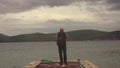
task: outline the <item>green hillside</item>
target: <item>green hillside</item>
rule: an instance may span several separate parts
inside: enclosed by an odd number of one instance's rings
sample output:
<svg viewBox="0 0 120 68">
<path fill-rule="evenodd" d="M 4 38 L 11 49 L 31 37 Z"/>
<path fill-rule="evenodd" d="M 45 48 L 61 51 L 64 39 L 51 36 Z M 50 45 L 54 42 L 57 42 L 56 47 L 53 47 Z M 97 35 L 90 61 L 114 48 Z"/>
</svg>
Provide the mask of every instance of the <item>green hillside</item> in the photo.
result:
<svg viewBox="0 0 120 68">
<path fill-rule="evenodd" d="M 109 33 L 107 32 L 100 31 L 94 30 L 76 30 L 78 31 L 74 31 L 68 32 L 68 34 L 71 40 L 91 40 L 99 38 L 107 35 Z"/>
<path fill-rule="evenodd" d="M 10 40 L 9 36 L 8 36 L 1 34 L 0 35 L 0 42 L 6 42 Z"/>
<path fill-rule="evenodd" d="M 11 37 L 12 41 L 18 41 L 16 42 L 25 41 L 23 42 L 28 41 L 49 41 L 54 40 L 54 36 L 53 38 L 54 34 L 48 34 L 38 33 L 34 33 L 32 34 L 26 34 L 14 36 Z"/>
<path fill-rule="evenodd" d="M 71 41 L 75 41 L 90 40 L 120 40 L 120 31 L 107 32 L 95 30 L 78 30 L 74 31 L 70 31 L 66 33 L 69 35 L 69 40 Z M 0 35 L 0 42 L 24 42 L 39 41 L 55 41 L 55 37 L 56 33 L 47 34 L 39 33 L 34 33 L 30 34 L 25 34 L 13 36 L 8 36 L 1 34 Z"/>
</svg>

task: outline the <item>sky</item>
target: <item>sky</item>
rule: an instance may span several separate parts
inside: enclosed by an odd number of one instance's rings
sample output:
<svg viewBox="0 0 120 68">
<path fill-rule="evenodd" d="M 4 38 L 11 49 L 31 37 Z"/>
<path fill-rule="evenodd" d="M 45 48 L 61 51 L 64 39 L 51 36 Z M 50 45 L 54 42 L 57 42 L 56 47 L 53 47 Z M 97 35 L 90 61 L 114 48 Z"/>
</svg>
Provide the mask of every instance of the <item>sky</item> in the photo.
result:
<svg viewBox="0 0 120 68">
<path fill-rule="evenodd" d="M 120 30 L 120 0 L 0 0 L 0 33 L 7 35 L 13 36 L 14 35 L 32 33 L 55 33 L 59 31 L 59 28 L 64 28 L 65 31 L 80 30 L 90 29 L 95 30 L 107 31 L 111 31 Z"/>
</svg>

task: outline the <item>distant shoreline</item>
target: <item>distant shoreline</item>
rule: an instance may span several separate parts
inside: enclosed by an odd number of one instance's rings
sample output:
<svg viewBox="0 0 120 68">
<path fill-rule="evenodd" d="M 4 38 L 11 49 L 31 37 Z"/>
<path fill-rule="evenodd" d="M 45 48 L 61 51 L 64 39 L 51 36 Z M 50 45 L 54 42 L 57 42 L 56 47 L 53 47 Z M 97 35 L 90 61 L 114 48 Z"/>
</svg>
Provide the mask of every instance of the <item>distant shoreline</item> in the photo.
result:
<svg viewBox="0 0 120 68">
<path fill-rule="evenodd" d="M 37 43 L 42 42 L 40 43 L 45 42 L 55 42 L 56 44 L 56 41 L 26 41 L 28 42 L 24 41 L 19 41 L 21 42 L 0 42 L 1 43 Z M 120 40 L 86 40 L 82 41 L 76 40 L 78 41 L 73 40 L 75 41 L 67 41 L 70 42 L 92 42 L 96 41 L 100 42 L 105 41 L 110 41 L 108 42 L 113 41 L 120 41 Z"/>
<path fill-rule="evenodd" d="M 74 31 L 66 32 L 69 36 L 69 40 L 72 41 L 98 41 L 113 40 L 120 40 L 120 31 L 115 31 L 109 32 L 94 30 L 78 30 Z M 56 33 L 47 34 L 39 33 L 33 33 L 31 34 L 25 34 L 13 36 L 8 36 L 1 34 L 0 35 L 0 43 L 3 42 L 42 42 L 51 41 L 55 41 L 55 39 Z"/>
</svg>

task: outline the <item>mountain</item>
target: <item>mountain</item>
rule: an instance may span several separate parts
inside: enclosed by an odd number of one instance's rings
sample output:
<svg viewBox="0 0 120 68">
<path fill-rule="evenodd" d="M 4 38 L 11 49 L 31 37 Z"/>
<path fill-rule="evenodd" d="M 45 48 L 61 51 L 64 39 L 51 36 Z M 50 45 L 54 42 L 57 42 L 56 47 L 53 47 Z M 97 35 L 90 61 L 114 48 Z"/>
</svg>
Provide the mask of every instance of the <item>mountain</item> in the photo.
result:
<svg viewBox="0 0 120 68">
<path fill-rule="evenodd" d="M 72 40 L 120 40 L 120 31 L 107 32 L 95 30 L 76 30 L 78 31 L 74 31 L 68 32 L 69 35 Z"/>
<path fill-rule="evenodd" d="M 69 36 L 69 40 L 73 41 L 77 41 L 90 40 L 120 40 L 120 31 L 107 32 L 103 31 L 93 30 L 75 30 L 77 31 L 72 31 L 66 32 Z M 24 42 L 39 41 L 54 41 L 55 39 L 56 33 L 47 34 L 39 33 L 34 33 L 30 34 L 25 34 L 13 36 L 8 36 L 1 34 L 0 35 L 0 42 Z"/>
<path fill-rule="evenodd" d="M 10 39 L 10 37 L 2 34 L 0 34 L 0 42 L 8 42 Z"/>
<path fill-rule="evenodd" d="M 104 36 L 108 34 L 108 32 L 106 32 L 95 30 L 76 30 L 78 31 L 74 31 L 68 32 L 68 34 L 72 41 L 73 40 L 90 40 L 99 39 L 99 38 Z"/>
<path fill-rule="evenodd" d="M 101 39 L 106 40 L 120 40 L 120 31 L 112 31 L 114 32 L 109 32 L 107 35 L 102 37 Z"/>
<path fill-rule="evenodd" d="M 54 40 L 54 34 L 49 34 L 37 33 L 34 33 L 30 34 L 26 34 L 14 36 L 11 37 L 12 41 L 21 42 L 22 41 L 26 42 L 27 41 L 49 41 Z"/>
</svg>

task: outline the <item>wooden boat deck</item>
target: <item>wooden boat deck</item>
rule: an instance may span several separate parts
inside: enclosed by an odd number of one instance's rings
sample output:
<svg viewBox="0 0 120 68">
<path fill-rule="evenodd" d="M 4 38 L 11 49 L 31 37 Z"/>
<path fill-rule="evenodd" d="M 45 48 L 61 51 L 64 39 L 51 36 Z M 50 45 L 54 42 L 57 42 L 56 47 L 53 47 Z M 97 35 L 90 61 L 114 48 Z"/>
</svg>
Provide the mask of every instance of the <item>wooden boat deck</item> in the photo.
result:
<svg viewBox="0 0 120 68">
<path fill-rule="evenodd" d="M 46 62 L 38 61 L 34 61 L 30 63 L 25 66 L 24 68 L 63 68 L 63 67 L 61 67 L 59 63 L 60 62 Z M 74 60 L 70 61 L 68 61 L 68 63 L 66 67 L 64 67 L 65 68 L 98 68 L 98 66 L 94 64 L 87 60 L 78 61 Z M 82 65 L 82 66 L 81 67 L 81 65 Z"/>
<path fill-rule="evenodd" d="M 43 63 L 39 63 L 35 68 L 80 68 L 80 63 L 78 62 L 67 62 L 69 63 L 65 66 L 67 67 L 61 67 L 59 63 L 57 62 L 49 62 L 51 63 L 47 62 L 41 62 Z"/>
</svg>

